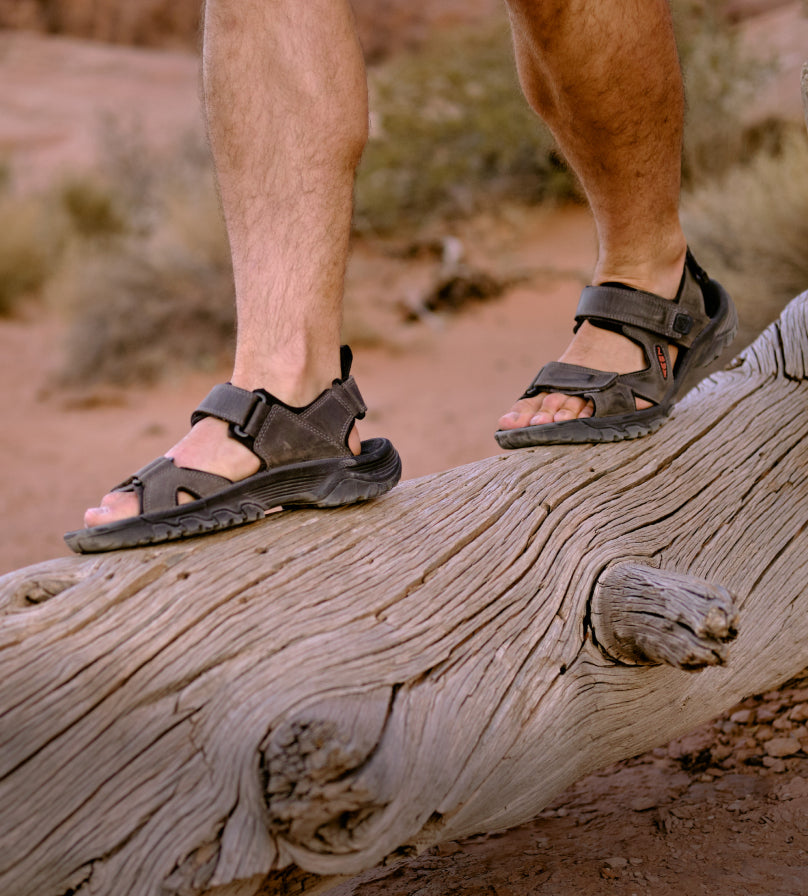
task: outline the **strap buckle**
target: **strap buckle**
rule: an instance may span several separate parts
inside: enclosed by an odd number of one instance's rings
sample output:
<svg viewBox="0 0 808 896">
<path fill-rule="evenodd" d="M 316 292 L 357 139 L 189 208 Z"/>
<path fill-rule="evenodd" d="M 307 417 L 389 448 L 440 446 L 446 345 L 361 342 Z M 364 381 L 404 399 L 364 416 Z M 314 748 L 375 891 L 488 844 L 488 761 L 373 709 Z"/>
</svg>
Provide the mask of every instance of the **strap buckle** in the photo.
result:
<svg viewBox="0 0 808 896">
<path fill-rule="evenodd" d="M 254 440 L 258 434 L 269 412 L 270 400 L 262 391 L 254 391 L 252 394 L 254 401 L 246 413 L 242 424 L 232 424 L 233 434 L 242 439 Z"/>
</svg>

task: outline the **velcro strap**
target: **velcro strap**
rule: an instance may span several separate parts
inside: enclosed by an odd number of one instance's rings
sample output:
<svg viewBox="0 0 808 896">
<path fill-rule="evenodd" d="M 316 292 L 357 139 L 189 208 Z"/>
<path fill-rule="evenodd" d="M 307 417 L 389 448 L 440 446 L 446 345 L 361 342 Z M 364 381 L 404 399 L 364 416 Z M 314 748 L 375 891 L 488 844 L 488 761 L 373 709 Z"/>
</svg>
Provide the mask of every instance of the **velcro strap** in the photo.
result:
<svg viewBox="0 0 808 896">
<path fill-rule="evenodd" d="M 666 300 L 651 293 L 612 286 L 587 286 L 582 293 L 576 313 L 576 322 L 591 319 L 622 323 L 638 327 L 674 342 L 681 340 L 689 334 L 694 325 L 694 319 L 675 302 Z"/>
<path fill-rule="evenodd" d="M 562 362 L 551 362 L 543 366 L 522 397 L 532 397 L 541 392 L 560 392 L 571 395 L 605 390 L 614 384 L 618 377 L 617 373 L 600 371 L 582 366 L 569 364 Z"/>
<path fill-rule="evenodd" d="M 260 429 L 268 413 L 271 403 L 261 392 L 251 392 L 226 383 L 216 385 L 193 413 L 191 419 L 192 426 L 205 417 L 211 416 L 234 425 L 244 433 L 254 437 Z"/>
<path fill-rule="evenodd" d="M 367 408 L 353 376 L 349 376 L 342 383 L 335 381 L 332 386 L 332 392 L 334 396 L 340 403 L 352 416 L 358 419 L 362 419 L 365 415 Z"/>
</svg>

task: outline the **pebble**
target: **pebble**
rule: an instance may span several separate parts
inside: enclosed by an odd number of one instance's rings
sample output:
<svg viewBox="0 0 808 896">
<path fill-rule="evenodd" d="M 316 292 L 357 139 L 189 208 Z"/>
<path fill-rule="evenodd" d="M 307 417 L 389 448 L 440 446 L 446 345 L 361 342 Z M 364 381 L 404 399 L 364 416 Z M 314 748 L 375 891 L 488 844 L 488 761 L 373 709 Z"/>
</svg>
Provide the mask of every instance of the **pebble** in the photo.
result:
<svg viewBox="0 0 808 896">
<path fill-rule="evenodd" d="M 789 713 L 789 718 L 798 722 L 808 721 L 808 703 L 800 704 L 793 707 Z"/>
<path fill-rule="evenodd" d="M 808 780 L 800 776 L 796 775 L 782 785 L 778 793 L 778 797 L 783 800 L 800 799 L 808 798 Z"/>
<path fill-rule="evenodd" d="M 774 706 L 770 705 L 764 705 L 758 708 L 756 712 L 756 720 L 760 723 L 768 723 L 774 721 L 777 717 L 781 706 L 778 704 Z"/>
<path fill-rule="evenodd" d="M 629 803 L 629 807 L 632 811 L 641 812 L 649 810 L 657 807 L 659 800 L 653 796 L 649 795 L 647 796 L 641 796 L 634 799 Z"/>
<path fill-rule="evenodd" d="M 774 773 L 779 774 L 784 773 L 787 767 L 785 763 L 782 759 L 769 756 L 765 756 L 762 761 L 764 766 Z"/>
<path fill-rule="evenodd" d="M 765 743 L 765 750 L 768 755 L 776 758 L 792 756 L 801 751 L 801 745 L 799 741 L 793 738 L 772 738 Z"/>
<path fill-rule="evenodd" d="M 767 725 L 762 725 L 755 731 L 754 736 L 757 742 L 761 743 L 769 740 L 775 737 L 775 732 L 773 728 Z"/>
</svg>

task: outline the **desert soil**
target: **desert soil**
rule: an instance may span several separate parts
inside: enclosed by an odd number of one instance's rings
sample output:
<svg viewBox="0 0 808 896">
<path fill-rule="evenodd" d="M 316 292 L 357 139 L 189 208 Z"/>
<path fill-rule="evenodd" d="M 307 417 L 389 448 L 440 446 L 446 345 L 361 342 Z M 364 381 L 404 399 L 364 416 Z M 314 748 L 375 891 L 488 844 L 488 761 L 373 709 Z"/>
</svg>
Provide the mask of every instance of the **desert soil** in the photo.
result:
<svg viewBox="0 0 808 896">
<path fill-rule="evenodd" d="M 576 896 L 707 893 L 717 896 L 799 896 L 808 890 L 808 682 L 798 682 L 773 693 L 755 696 L 689 736 L 579 781 L 527 826 L 449 844 L 339 885 L 333 896 L 525 896 L 529 894 Z M 428 315 L 411 324 L 398 319 L 388 347 L 360 351 L 354 371 L 371 408 L 362 435 L 389 435 L 403 455 L 406 479 L 491 456 L 496 418 L 544 361 L 556 356 L 568 339 L 573 309 L 595 255 L 594 227 L 586 211 L 575 209 L 510 210 L 463 224 L 455 234 L 475 264 L 515 283 L 498 299 L 468 306 L 461 313 Z M 53 313 L 33 304 L 16 319 L 0 321 L 0 355 L 5 387 L 0 394 L 0 507 L 1 511 L 0 573 L 66 553 L 60 533 L 79 526 L 82 508 L 183 435 L 188 413 L 213 383 L 228 374 L 174 373 L 157 388 L 62 390 L 56 374 L 64 323 Z M 197 59 L 181 52 L 137 50 L 0 32 L 0 154 L 10 157 L 26 190 L 95 159 L 107 117 L 121 115 L 155 143 L 199 127 Z M 798 67 L 808 47 L 798 3 L 780 3 L 748 22 L 753 41 L 769 40 L 782 49 L 783 74 L 764 105 L 799 114 Z M 352 290 L 398 289 L 404 306 L 423 288 L 424 266 L 389 281 L 382 256 L 372 245 L 358 245 L 350 276 Z"/>
</svg>

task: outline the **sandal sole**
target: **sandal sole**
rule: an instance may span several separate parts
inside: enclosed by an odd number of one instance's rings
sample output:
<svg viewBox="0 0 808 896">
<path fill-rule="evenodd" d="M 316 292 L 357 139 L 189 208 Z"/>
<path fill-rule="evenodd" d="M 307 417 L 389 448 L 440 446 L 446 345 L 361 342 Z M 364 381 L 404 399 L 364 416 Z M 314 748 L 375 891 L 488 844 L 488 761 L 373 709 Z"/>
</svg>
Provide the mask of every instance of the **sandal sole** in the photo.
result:
<svg viewBox="0 0 808 896">
<path fill-rule="evenodd" d="M 719 310 L 692 345 L 683 359 L 680 370 L 668 393 L 660 403 L 650 408 L 626 414 L 600 418 L 594 417 L 538 425 L 509 430 L 498 430 L 494 436 L 502 448 L 511 449 L 557 444 L 579 444 L 622 441 L 639 438 L 654 432 L 664 424 L 676 400 L 700 382 L 704 375 L 703 369 L 721 356 L 734 340 L 738 327 L 737 310 L 725 289 L 716 281 L 710 280 L 709 285 L 713 289 Z"/>
<path fill-rule="evenodd" d="M 362 453 L 357 456 L 291 464 L 256 474 L 206 498 L 153 514 L 145 514 L 108 524 L 70 532 L 64 536 L 67 545 L 76 553 L 92 553 L 157 544 L 233 528 L 260 520 L 273 510 L 309 507 L 327 508 L 361 502 L 378 496 L 392 489 L 401 478 L 401 462 L 398 453 L 387 439 L 377 438 L 362 442 Z"/>
</svg>

